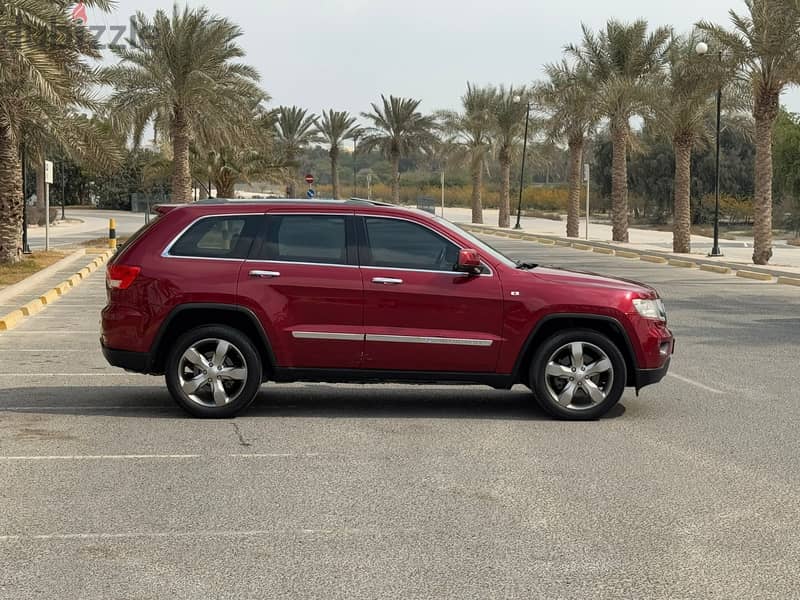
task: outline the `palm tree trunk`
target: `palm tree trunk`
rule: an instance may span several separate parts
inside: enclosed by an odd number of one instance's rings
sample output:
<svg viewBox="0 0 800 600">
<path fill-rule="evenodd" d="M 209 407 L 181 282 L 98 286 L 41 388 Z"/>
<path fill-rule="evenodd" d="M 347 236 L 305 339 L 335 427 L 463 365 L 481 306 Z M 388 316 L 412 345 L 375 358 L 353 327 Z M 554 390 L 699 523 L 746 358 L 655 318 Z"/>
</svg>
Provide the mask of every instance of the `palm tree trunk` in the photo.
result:
<svg viewBox="0 0 800 600">
<path fill-rule="evenodd" d="M 482 205 L 482 196 L 483 161 L 481 156 L 477 158 L 473 158 L 471 166 L 472 190 L 472 198 L 471 202 L 472 208 L 472 223 L 477 224 L 483 224 Z"/>
<path fill-rule="evenodd" d="M 230 199 L 235 197 L 235 182 L 234 178 L 222 176 L 215 180 L 214 185 L 217 192 L 217 198 L 226 198 Z"/>
<path fill-rule="evenodd" d="M 773 175 L 772 152 L 772 127 L 777 115 L 778 95 L 773 98 L 769 97 L 760 102 L 757 100 L 754 112 L 756 128 L 755 190 L 753 232 L 754 230 L 754 244 L 753 263 L 759 265 L 767 265 L 772 256 L 772 183 Z"/>
<path fill-rule="evenodd" d="M 675 156 L 674 203 L 673 246 L 674 253 L 691 253 L 691 207 L 690 202 L 692 141 L 683 137 L 678 137 L 673 140 Z"/>
<path fill-rule="evenodd" d="M 616 242 L 629 242 L 628 223 L 628 199 L 627 176 L 627 149 L 629 133 L 629 126 L 626 119 L 612 123 L 611 129 L 613 150 L 612 167 L 612 239 Z"/>
<path fill-rule="evenodd" d="M 171 203 L 186 203 L 192 201 L 192 186 L 189 151 L 190 142 L 188 129 L 188 125 L 180 109 L 176 109 L 172 129 L 173 159 L 172 194 Z"/>
<path fill-rule="evenodd" d="M 339 199 L 339 189 L 340 183 L 338 169 L 338 151 L 331 147 L 330 156 L 332 176 L 332 192 L 334 201 Z"/>
<path fill-rule="evenodd" d="M 501 170 L 502 176 L 501 193 L 501 197 L 499 209 L 499 218 L 498 223 L 500 228 L 506 228 L 510 227 L 510 191 L 511 187 L 510 183 L 511 173 L 511 159 L 510 154 L 501 156 Z"/>
<path fill-rule="evenodd" d="M 580 237 L 580 215 L 581 193 L 581 166 L 584 142 L 583 136 L 571 138 L 568 143 L 569 151 L 569 173 L 568 177 L 569 185 L 567 227 L 567 237 L 576 238 Z"/>
<path fill-rule="evenodd" d="M 21 166 L 17 142 L 9 127 L 1 127 L 0 132 L 0 214 L 2 218 L 0 222 L 0 264 L 7 264 L 19 262 L 22 257 L 22 224 L 24 204 L 22 190 Z"/>
<path fill-rule="evenodd" d="M 392 153 L 391 159 L 392 165 L 392 200 L 394 204 L 400 204 L 400 154 L 399 153 Z"/>
</svg>

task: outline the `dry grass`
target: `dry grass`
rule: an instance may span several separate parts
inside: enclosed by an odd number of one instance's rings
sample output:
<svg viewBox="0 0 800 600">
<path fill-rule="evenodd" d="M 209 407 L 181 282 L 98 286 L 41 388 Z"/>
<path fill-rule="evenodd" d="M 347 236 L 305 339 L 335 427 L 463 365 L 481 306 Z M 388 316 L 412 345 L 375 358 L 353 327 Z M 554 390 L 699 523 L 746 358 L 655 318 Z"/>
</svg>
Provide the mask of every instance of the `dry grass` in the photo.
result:
<svg viewBox="0 0 800 600">
<path fill-rule="evenodd" d="M 793 239 L 786 240 L 789 245 L 796 246 L 800 247 L 800 238 L 795 238 Z"/>
<path fill-rule="evenodd" d="M 21 262 L 10 265 L 0 265 L 0 286 L 7 286 L 17 283 L 64 258 L 65 254 L 59 252 L 51 251 L 49 252 L 36 252 L 31 255 L 26 255 Z"/>
</svg>

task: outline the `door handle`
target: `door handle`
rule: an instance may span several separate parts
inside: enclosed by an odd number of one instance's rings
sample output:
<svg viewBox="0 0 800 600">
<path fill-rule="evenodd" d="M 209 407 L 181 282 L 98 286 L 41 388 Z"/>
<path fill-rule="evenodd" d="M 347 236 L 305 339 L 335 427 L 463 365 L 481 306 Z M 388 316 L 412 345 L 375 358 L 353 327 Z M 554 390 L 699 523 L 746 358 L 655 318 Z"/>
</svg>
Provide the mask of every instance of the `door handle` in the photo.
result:
<svg viewBox="0 0 800 600">
<path fill-rule="evenodd" d="M 372 279 L 372 283 L 387 285 L 399 285 L 403 284 L 403 279 L 389 278 L 377 277 Z"/>
<path fill-rule="evenodd" d="M 275 278 L 280 277 L 281 273 L 280 272 L 272 271 L 253 270 L 249 272 L 250 277 L 265 278 Z"/>
</svg>

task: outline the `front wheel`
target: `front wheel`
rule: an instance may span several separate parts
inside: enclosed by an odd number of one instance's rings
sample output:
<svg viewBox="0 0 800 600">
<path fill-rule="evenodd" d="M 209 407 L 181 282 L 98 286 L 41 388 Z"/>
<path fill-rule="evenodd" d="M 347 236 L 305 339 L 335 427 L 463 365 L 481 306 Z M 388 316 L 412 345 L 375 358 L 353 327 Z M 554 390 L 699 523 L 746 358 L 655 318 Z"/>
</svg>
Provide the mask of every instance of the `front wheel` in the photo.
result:
<svg viewBox="0 0 800 600">
<path fill-rule="evenodd" d="M 165 377 L 168 389 L 177 403 L 193 416 L 204 418 L 229 418 L 243 410 L 254 400 L 262 382 L 262 367 L 259 354 L 248 337 L 237 330 L 226 326 L 207 326 L 194 329 L 181 336 L 172 347 L 166 363 Z"/>
<path fill-rule="evenodd" d="M 538 402 L 544 410 L 555 417 L 570 420 L 593 420 L 605 415 L 621 398 L 626 385 L 627 375 L 626 363 L 618 347 L 607 336 L 591 330 L 574 330 L 554 335 L 543 343 L 534 355 L 530 375 L 530 385 Z"/>
</svg>

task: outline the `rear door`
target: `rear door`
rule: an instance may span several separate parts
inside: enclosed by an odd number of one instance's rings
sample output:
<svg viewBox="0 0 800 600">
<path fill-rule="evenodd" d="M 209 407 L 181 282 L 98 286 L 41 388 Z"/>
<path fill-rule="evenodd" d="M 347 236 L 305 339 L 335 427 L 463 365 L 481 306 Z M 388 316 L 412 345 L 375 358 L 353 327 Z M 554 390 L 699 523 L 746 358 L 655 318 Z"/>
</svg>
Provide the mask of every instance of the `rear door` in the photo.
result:
<svg viewBox="0 0 800 600">
<path fill-rule="evenodd" d="M 460 246 L 427 226 L 402 218 L 365 215 L 359 218 L 360 254 L 365 290 L 365 326 L 366 338 L 364 368 L 381 370 L 491 373 L 495 372 L 501 341 L 502 313 L 502 294 L 499 279 L 488 268 L 482 276 L 472 276 L 455 271 Z"/>
<path fill-rule="evenodd" d="M 333 211 L 324 213 L 296 211 L 285 213 L 272 212 L 267 215 L 266 228 L 240 273 L 238 291 L 240 303 L 254 311 L 264 324 L 279 366 L 289 368 L 357 369 L 361 366 L 364 340 L 363 317 L 363 283 L 358 265 L 352 211 Z"/>
</svg>

